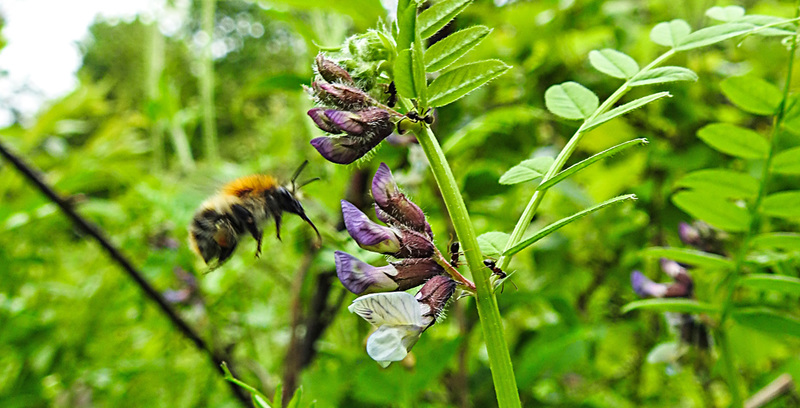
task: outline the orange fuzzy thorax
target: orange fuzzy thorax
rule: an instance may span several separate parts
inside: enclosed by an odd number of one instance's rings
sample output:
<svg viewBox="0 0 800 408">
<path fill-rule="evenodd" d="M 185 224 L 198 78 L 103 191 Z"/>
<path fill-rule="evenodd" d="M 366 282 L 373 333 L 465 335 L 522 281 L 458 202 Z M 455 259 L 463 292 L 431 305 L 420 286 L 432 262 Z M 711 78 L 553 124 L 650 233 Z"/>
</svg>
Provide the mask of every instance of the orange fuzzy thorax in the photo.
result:
<svg viewBox="0 0 800 408">
<path fill-rule="evenodd" d="M 256 194 L 275 189 L 278 185 L 276 180 L 272 176 L 256 174 L 240 178 L 233 181 L 224 186 L 222 190 L 223 194 L 226 194 L 241 197 L 252 194 Z"/>
</svg>

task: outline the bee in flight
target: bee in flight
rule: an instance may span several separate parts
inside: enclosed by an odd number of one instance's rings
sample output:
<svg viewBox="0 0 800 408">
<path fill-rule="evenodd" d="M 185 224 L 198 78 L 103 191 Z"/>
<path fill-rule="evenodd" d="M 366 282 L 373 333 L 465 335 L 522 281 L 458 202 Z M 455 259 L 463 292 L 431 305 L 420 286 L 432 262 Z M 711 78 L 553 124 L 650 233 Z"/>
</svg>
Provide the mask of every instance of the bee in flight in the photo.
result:
<svg viewBox="0 0 800 408">
<path fill-rule="evenodd" d="M 243 177 L 226 184 L 220 192 L 203 202 L 194 216 L 189 228 L 189 239 L 191 247 L 212 269 L 221 265 L 231 256 L 243 234 L 248 233 L 257 241 L 256 257 L 260 256 L 264 224 L 272 217 L 275 221 L 277 238 L 280 240 L 281 217 L 283 212 L 296 214 L 313 228 L 319 241 L 321 238 L 316 227 L 306 215 L 298 199 L 298 189 L 319 178 L 314 178 L 299 185 L 295 184 L 297 178 L 308 162 L 306 160 L 295 173 L 288 186 L 280 186 L 272 176 L 258 174 Z"/>
</svg>

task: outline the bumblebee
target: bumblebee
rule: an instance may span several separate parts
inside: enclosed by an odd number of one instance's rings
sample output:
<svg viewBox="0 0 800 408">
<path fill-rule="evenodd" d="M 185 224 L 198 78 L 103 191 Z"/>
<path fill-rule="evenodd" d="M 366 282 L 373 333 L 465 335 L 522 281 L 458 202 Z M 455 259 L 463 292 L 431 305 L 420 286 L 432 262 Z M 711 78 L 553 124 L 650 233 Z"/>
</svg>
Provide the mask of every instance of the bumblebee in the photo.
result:
<svg viewBox="0 0 800 408">
<path fill-rule="evenodd" d="M 249 233 L 257 242 L 256 257 L 260 256 L 264 224 L 272 217 L 275 221 L 277 238 L 281 240 L 280 233 L 281 221 L 283 212 L 296 214 L 313 228 L 319 241 L 321 238 L 316 227 L 306 215 L 298 199 L 299 188 L 319 178 L 311 179 L 298 186 L 295 182 L 300 173 L 307 164 L 306 160 L 295 173 L 288 186 L 280 186 L 273 176 L 259 174 L 247 176 L 234 180 L 223 187 L 220 192 L 203 202 L 194 216 L 189 228 L 189 241 L 191 247 L 212 269 L 221 265 L 229 258 L 235 249 L 242 235 Z"/>
</svg>

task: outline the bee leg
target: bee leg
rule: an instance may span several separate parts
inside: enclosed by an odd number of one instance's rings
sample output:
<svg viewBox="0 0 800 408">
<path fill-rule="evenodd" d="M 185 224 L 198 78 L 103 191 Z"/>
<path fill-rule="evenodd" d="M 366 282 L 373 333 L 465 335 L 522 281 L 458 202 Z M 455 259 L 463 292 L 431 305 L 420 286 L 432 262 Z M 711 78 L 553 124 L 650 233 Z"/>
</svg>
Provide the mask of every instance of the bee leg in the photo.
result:
<svg viewBox="0 0 800 408">
<path fill-rule="evenodd" d="M 280 232 L 281 224 L 281 215 L 279 214 L 273 214 L 275 222 L 276 228 L 276 236 L 279 241 L 281 240 Z"/>
<path fill-rule="evenodd" d="M 261 247 L 262 241 L 263 231 L 259 230 L 255 223 L 255 220 L 251 212 L 244 207 L 235 203 L 232 207 L 233 210 L 241 220 L 244 220 L 244 226 L 246 229 L 257 242 L 257 247 L 255 255 L 256 259 L 260 256 L 261 252 Z"/>
</svg>

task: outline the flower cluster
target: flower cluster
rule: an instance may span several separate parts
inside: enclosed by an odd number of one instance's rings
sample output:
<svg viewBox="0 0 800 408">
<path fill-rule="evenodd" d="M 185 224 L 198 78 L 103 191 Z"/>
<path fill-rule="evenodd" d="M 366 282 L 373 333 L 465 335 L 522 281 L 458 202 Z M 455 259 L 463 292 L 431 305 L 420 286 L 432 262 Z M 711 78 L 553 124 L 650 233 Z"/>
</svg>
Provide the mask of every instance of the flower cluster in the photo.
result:
<svg viewBox="0 0 800 408">
<path fill-rule="evenodd" d="M 320 53 L 316 59 L 317 78 L 308 90 L 314 97 L 317 104 L 322 106 L 308 110 L 308 115 L 320 129 L 331 135 L 311 139 L 311 144 L 325 159 L 338 164 L 349 164 L 362 157 L 393 133 L 395 126 L 391 111 L 387 110 L 364 89 L 358 86 L 348 71 Z"/>
<path fill-rule="evenodd" d="M 335 255 L 337 275 L 346 288 L 357 295 L 364 295 L 355 300 L 348 310 L 362 317 L 378 328 L 368 339 L 367 352 L 372 358 L 385 367 L 394 361 L 402 360 L 424 331 L 433 324 L 443 311 L 456 289 L 457 283 L 447 275 L 438 258 L 431 229 L 422 210 L 399 190 L 388 167 L 382 163 L 373 178 L 372 187 L 376 215 L 386 226 L 375 223 L 349 202 L 342 200 L 342 210 L 347 231 L 360 247 L 373 252 L 389 255 L 397 259 L 385 266 L 377 267 L 368 264 L 345 252 L 337 251 Z M 423 285 L 415 297 L 402 291 Z"/>
<path fill-rule="evenodd" d="M 727 237 L 724 232 L 718 230 L 706 223 L 701 221 L 694 221 L 691 225 L 682 221 L 679 225 L 679 235 L 682 242 L 703 251 L 720 255 L 724 255 L 724 241 Z"/>
<path fill-rule="evenodd" d="M 692 298 L 694 294 L 694 283 L 686 267 L 675 261 L 663 258 L 660 261 L 661 270 L 672 279 L 672 283 L 656 283 L 645 276 L 638 270 L 633 271 L 631 275 L 631 285 L 638 296 L 645 298 L 651 297 L 660 298 Z M 666 320 L 672 329 L 678 333 L 683 343 L 696 345 L 702 349 L 707 349 L 710 345 L 710 339 L 706 327 L 693 315 L 686 313 L 665 313 Z M 711 227 L 698 221 L 692 225 L 681 223 L 679 227 L 679 234 L 684 242 L 693 244 L 702 249 L 716 249 L 721 250 L 721 244 Z"/>
</svg>

